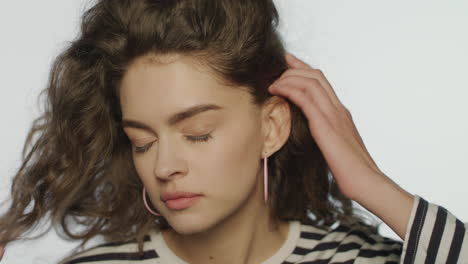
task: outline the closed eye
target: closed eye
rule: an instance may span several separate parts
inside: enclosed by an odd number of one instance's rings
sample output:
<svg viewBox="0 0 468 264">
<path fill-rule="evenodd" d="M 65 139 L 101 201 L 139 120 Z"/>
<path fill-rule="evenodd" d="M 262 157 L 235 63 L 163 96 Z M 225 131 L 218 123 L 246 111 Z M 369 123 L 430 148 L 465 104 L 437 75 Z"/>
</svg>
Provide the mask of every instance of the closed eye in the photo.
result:
<svg viewBox="0 0 468 264">
<path fill-rule="evenodd" d="M 208 134 L 200 136 L 185 136 L 188 141 L 192 143 L 198 143 L 210 141 L 208 140 L 212 138 L 212 137 L 211 133 Z M 145 152 L 152 146 L 153 142 L 152 142 L 148 144 L 147 145 L 139 147 L 132 144 L 133 150 L 136 153 L 143 153 Z"/>
</svg>

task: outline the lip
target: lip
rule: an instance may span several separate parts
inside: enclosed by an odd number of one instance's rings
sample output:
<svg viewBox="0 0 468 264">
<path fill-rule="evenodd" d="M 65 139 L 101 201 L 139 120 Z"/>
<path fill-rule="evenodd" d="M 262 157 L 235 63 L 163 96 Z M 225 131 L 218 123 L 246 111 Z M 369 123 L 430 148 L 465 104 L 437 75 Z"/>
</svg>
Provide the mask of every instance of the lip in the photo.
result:
<svg viewBox="0 0 468 264">
<path fill-rule="evenodd" d="M 201 195 L 201 194 L 189 192 L 175 191 L 177 192 L 167 192 L 162 194 L 161 197 L 161 201 L 165 202 L 169 200 L 172 200 L 182 198 L 190 198 L 192 197 Z"/>
<path fill-rule="evenodd" d="M 180 210 L 188 208 L 194 204 L 201 196 L 202 195 L 195 195 L 197 196 L 187 197 L 183 197 L 175 199 L 169 199 L 164 201 L 165 205 L 169 208 L 173 210 Z"/>
</svg>

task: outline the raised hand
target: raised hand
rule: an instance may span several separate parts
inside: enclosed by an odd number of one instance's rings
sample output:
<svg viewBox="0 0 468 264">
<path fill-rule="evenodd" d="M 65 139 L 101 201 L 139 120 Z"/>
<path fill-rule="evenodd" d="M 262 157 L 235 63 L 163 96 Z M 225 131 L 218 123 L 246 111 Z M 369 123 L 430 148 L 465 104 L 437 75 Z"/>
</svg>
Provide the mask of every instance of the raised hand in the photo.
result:
<svg viewBox="0 0 468 264">
<path fill-rule="evenodd" d="M 385 222 L 403 239 L 411 210 L 414 197 L 395 183 L 379 169 L 367 150 L 362 139 L 357 130 L 349 110 L 341 103 L 332 87 L 322 72 L 318 69 L 314 69 L 288 52 L 286 59 L 289 67 L 269 88 L 270 93 L 287 98 L 299 107 L 307 118 L 311 134 L 326 159 L 328 166 L 340 189 L 346 196 L 358 202 Z"/>
<path fill-rule="evenodd" d="M 270 93 L 286 97 L 301 108 L 307 118 L 311 133 L 322 152 L 341 191 L 350 198 L 355 199 L 357 194 L 368 186 L 368 182 L 383 174 L 379 169 L 369 154 L 355 126 L 350 112 L 340 101 L 322 71 L 315 69 L 288 53 L 286 60 L 290 67 L 269 88 Z"/>
</svg>

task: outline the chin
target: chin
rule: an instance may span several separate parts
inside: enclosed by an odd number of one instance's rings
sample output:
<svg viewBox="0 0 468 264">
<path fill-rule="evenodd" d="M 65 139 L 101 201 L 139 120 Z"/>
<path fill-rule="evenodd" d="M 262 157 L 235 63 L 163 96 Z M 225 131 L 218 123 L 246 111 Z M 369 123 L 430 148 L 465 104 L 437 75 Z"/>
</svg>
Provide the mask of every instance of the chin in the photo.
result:
<svg viewBox="0 0 468 264">
<path fill-rule="evenodd" d="M 200 215 L 189 213 L 191 214 L 177 213 L 173 213 L 170 217 L 166 218 L 167 221 L 174 231 L 181 235 L 189 235 L 203 232 L 210 228 L 213 224 L 208 220 L 208 217 Z"/>
<path fill-rule="evenodd" d="M 174 231 L 179 234 L 182 235 L 190 235 L 204 232 L 205 231 L 211 227 L 206 224 L 207 223 L 199 222 L 180 222 L 176 220 L 175 222 L 171 222 L 169 223 Z"/>
</svg>

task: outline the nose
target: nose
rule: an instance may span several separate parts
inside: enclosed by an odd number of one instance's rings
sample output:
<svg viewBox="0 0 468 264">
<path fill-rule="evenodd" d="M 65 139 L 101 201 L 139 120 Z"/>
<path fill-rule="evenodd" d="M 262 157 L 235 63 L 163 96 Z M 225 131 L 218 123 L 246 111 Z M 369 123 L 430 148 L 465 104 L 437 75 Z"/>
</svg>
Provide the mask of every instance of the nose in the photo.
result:
<svg viewBox="0 0 468 264">
<path fill-rule="evenodd" d="M 173 139 L 172 142 L 169 142 L 169 138 L 160 139 L 157 142 L 157 148 L 155 160 L 154 165 L 154 174 L 159 180 L 167 181 L 174 178 L 179 177 L 185 174 L 185 168 L 181 153 L 183 153 L 182 148 L 184 146 L 177 146 L 177 140 Z"/>
</svg>

